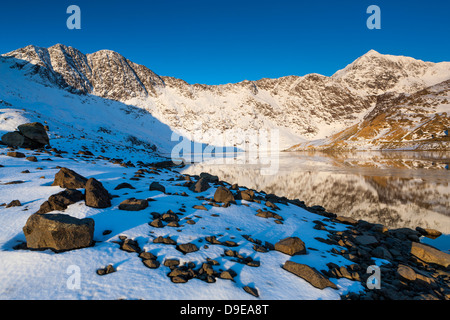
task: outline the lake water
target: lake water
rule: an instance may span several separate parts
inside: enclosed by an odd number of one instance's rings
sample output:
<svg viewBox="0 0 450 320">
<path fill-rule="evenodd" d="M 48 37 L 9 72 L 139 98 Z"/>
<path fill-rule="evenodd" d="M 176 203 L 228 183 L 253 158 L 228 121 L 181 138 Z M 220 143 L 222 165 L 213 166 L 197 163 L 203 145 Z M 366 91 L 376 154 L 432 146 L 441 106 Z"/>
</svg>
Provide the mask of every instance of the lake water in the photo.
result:
<svg viewBox="0 0 450 320">
<path fill-rule="evenodd" d="M 390 228 L 411 227 L 433 228 L 450 235 L 450 152 L 406 152 L 399 152 L 312 153 L 291 152 L 279 154 L 266 161 L 276 171 L 268 175 L 260 169 L 267 168 L 268 164 L 256 164 L 252 161 L 244 160 L 245 154 L 228 160 L 224 163 L 223 159 L 206 161 L 186 167 L 183 173 L 196 174 L 207 172 L 218 176 L 222 180 L 291 199 L 301 199 L 307 206 L 320 205 L 330 212 L 376 223 L 381 223 Z"/>
</svg>

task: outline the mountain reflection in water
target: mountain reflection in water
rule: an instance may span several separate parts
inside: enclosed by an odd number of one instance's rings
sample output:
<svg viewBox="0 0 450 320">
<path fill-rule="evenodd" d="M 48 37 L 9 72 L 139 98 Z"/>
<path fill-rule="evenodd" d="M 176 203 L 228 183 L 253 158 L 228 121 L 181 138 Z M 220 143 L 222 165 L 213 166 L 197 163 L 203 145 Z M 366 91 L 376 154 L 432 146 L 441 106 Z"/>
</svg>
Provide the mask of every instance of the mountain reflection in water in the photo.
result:
<svg viewBox="0 0 450 320">
<path fill-rule="evenodd" d="M 390 228 L 408 227 L 413 229 L 418 226 L 435 229 L 450 235 L 450 152 L 414 152 L 404 151 L 398 152 L 313 153 L 295 152 L 280 153 L 278 170 L 275 175 L 262 175 L 260 169 L 265 165 L 245 164 L 237 157 L 233 163 L 220 164 L 224 161 L 211 160 L 189 166 L 182 173 L 197 174 L 207 172 L 216 175 L 223 181 L 261 191 L 304 201 L 307 206 L 318 205 L 325 207 L 327 211 L 375 223 L 381 223 Z"/>
</svg>

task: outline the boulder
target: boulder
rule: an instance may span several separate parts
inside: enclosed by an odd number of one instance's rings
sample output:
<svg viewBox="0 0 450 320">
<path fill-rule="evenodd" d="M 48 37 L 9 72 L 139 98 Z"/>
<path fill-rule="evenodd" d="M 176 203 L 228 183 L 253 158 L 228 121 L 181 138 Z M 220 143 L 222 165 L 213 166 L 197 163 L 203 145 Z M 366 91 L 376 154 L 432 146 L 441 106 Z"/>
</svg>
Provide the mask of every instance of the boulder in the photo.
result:
<svg viewBox="0 0 450 320">
<path fill-rule="evenodd" d="M 11 152 L 7 152 L 7 156 L 11 157 L 20 158 L 25 158 L 26 156 L 26 155 L 20 152 L 14 151 L 9 151 Z"/>
<path fill-rule="evenodd" d="M 418 242 L 411 242 L 411 248 L 410 253 L 419 259 L 425 262 L 440 265 L 446 268 L 450 265 L 450 255 L 432 247 Z"/>
<path fill-rule="evenodd" d="M 303 279 L 315 287 L 319 289 L 323 289 L 327 287 L 330 287 L 334 289 L 338 289 L 336 285 L 319 272 L 313 268 L 309 267 L 308 265 L 302 264 L 297 263 L 292 261 L 286 261 L 282 268 L 290 272 Z"/>
<path fill-rule="evenodd" d="M 21 134 L 27 138 L 40 144 L 44 146 L 49 144 L 49 136 L 48 138 L 47 132 L 45 128 L 41 123 L 37 122 L 33 123 L 29 123 L 21 125 L 18 126 L 18 129 Z"/>
<path fill-rule="evenodd" d="M 196 245 L 191 243 L 186 243 L 188 244 L 181 244 L 176 246 L 176 249 L 185 254 L 193 252 L 200 250 L 199 249 Z"/>
<path fill-rule="evenodd" d="M 64 167 L 63 166 L 58 173 L 56 173 L 54 181 L 51 186 L 60 186 L 61 188 L 76 189 L 81 188 L 85 188 L 86 186 L 87 179 L 74 171 L 70 169 Z"/>
<path fill-rule="evenodd" d="M 22 206 L 21 202 L 18 200 L 14 200 L 12 201 L 6 205 L 6 208 L 21 206 Z"/>
<path fill-rule="evenodd" d="M 123 201 L 119 204 L 119 208 L 120 210 L 131 211 L 139 211 L 144 209 L 148 207 L 148 201 L 145 199 L 139 199 L 131 198 Z"/>
<path fill-rule="evenodd" d="M 131 189 L 135 189 L 131 184 L 124 182 L 125 183 L 121 183 L 114 188 L 114 190 L 118 190 L 126 188 Z"/>
<path fill-rule="evenodd" d="M 165 193 L 165 187 L 159 183 L 157 182 L 152 182 L 149 187 L 149 191 L 159 191 Z"/>
<path fill-rule="evenodd" d="M 417 279 L 417 275 L 415 271 L 411 268 L 408 266 L 401 264 L 399 264 L 397 269 L 397 273 L 401 280 L 414 281 Z"/>
<path fill-rule="evenodd" d="M 416 231 L 417 231 L 424 236 L 429 237 L 427 238 L 435 239 L 440 236 L 443 234 L 439 231 L 434 229 L 430 229 L 426 228 L 426 229 L 420 227 L 416 227 Z"/>
<path fill-rule="evenodd" d="M 207 190 L 210 186 L 207 180 L 203 178 L 200 178 L 195 184 L 191 184 L 189 187 L 190 190 L 194 192 L 199 193 Z"/>
<path fill-rule="evenodd" d="M 276 243 L 274 248 L 278 251 L 292 256 L 297 255 L 306 254 L 306 249 L 305 244 L 300 238 L 296 237 L 290 237 L 283 239 Z"/>
<path fill-rule="evenodd" d="M 63 191 L 53 195 L 48 198 L 48 200 L 43 203 L 37 213 L 44 214 L 55 210 L 62 211 L 66 209 L 70 205 L 84 199 L 84 195 L 81 191 L 74 189 L 67 189 Z"/>
<path fill-rule="evenodd" d="M 94 220 L 90 218 L 79 219 L 65 214 L 41 214 L 35 213 L 29 217 L 23 229 L 29 249 L 51 249 L 58 252 L 82 248 L 91 246 L 93 242 L 94 226 Z"/>
<path fill-rule="evenodd" d="M 240 195 L 242 200 L 251 201 L 253 201 L 254 197 L 254 191 L 250 190 L 242 190 L 244 191 L 240 191 Z"/>
<path fill-rule="evenodd" d="M 12 147 L 22 147 L 25 141 L 25 139 L 23 135 L 18 132 L 8 132 L 1 137 L 1 141 L 6 145 Z"/>
<path fill-rule="evenodd" d="M 205 180 L 207 182 L 213 183 L 217 183 L 219 180 L 218 176 L 209 174 L 210 173 L 202 172 L 199 176 L 200 178 Z"/>
<path fill-rule="evenodd" d="M 234 202 L 235 200 L 233 195 L 230 190 L 229 190 L 225 187 L 219 186 L 216 191 L 214 195 L 214 200 L 217 202 L 225 203 L 228 202 Z"/>
<path fill-rule="evenodd" d="M 111 206 L 110 196 L 107 190 L 103 187 L 102 183 L 94 178 L 90 178 L 86 183 L 85 192 L 85 202 L 87 206 L 95 208 L 107 208 Z"/>
</svg>

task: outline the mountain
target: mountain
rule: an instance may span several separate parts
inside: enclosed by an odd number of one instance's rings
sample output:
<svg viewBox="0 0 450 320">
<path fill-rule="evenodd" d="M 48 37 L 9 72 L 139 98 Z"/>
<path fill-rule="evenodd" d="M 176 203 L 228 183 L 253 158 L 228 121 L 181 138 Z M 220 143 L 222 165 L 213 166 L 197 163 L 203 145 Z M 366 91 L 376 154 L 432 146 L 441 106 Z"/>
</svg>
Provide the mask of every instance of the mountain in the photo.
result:
<svg viewBox="0 0 450 320">
<path fill-rule="evenodd" d="M 84 54 L 74 48 L 59 44 L 48 48 L 29 46 L 4 54 L 2 60 L 11 64 L 11 68 L 20 70 L 25 77 L 46 86 L 50 85 L 82 97 L 95 96 L 105 99 L 110 103 L 116 101 L 148 113 L 157 121 L 171 130 L 206 144 L 229 146 L 238 146 L 250 138 L 251 133 L 261 129 L 269 131 L 275 129 L 279 131 L 279 146 L 273 146 L 282 150 L 295 146 L 292 150 L 315 148 L 332 148 L 336 145 L 353 148 L 347 141 L 347 131 L 373 126 L 372 122 L 381 111 L 381 105 L 393 105 L 402 99 L 413 99 L 412 95 L 423 90 L 431 90 L 427 98 L 428 103 L 438 106 L 421 111 L 420 104 L 411 109 L 415 118 L 420 118 L 422 114 L 433 116 L 437 114 L 444 120 L 434 127 L 438 130 L 448 125 L 448 105 L 438 104 L 445 102 L 443 94 L 450 78 L 450 62 L 435 63 L 422 61 L 407 57 L 384 55 L 372 50 L 329 78 L 315 73 L 302 76 L 288 76 L 276 79 L 265 79 L 221 85 L 190 84 L 180 79 L 157 75 L 148 68 L 134 63 L 116 52 L 103 50 L 90 54 Z M 377 148 L 377 135 L 372 134 L 368 140 L 362 136 L 355 137 L 361 140 L 357 148 Z M 444 87 L 437 98 L 432 88 L 439 83 Z M 439 131 L 430 128 L 427 133 L 437 135 Z M 225 140 L 218 139 L 217 132 L 224 134 Z M 407 125 L 420 125 L 412 120 Z M 22 90 L 18 86 L 15 91 Z"/>
</svg>

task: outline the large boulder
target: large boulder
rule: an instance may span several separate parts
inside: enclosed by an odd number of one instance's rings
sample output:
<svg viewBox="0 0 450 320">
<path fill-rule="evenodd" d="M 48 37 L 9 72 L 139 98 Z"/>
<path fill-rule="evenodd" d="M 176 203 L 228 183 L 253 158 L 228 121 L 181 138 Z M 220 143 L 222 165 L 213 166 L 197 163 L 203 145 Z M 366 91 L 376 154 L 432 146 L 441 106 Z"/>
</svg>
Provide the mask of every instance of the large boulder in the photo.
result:
<svg viewBox="0 0 450 320">
<path fill-rule="evenodd" d="M 308 282 L 315 287 L 319 289 L 323 289 L 327 287 L 330 287 L 334 289 L 338 289 L 336 285 L 319 272 L 313 268 L 309 267 L 308 265 L 302 264 L 297 263 L 292 261 L 286 261 L 282 268 L 292 273 Z"/>
<path fill-rule="evenodd" d="M 190 185 L 189 189 L 194 192 L 199 193 L 207 190 L 210 186 L 207 180 L 203 178 L 200 178 L 194 185 L 194 183 Z"/>
<path fill-rule="evenodd" d="M 306 249 L 305 244 L 300 238 L 296 237 L 289 237 L 284 239 L 283 239 L 276 243 L 275 246 L 275 250 L 279 251 L 286 254 L 293 256 L 293 255 L 297 255 L 306 254 Z"/>
<path fill-rule="evenodd" d="M 33 122 L 35 123 L 29 123 L 21 125 L 18 126 L 18 129 L 21 134 L 27 138 L 31 140 L 41 144 L 44 146 L 49 144 L 49 138 L 46 131 L 45 126 L 38 122 Z"/>
<path fill-rule="evenodd" d="M 23 146 L 25 140 L 23 135 L 18 132 L 8 132 L 1 137 L 1 141 L 6 145 L 12 147 L 22 147 L 22 144 Z"/>
<path fill-rule="evenodd" d="M 225 203 L 228 202 L 234 202 L 235 200 L 234 196 L 233 195 L 230 190 L 229 190 L 225 187 L 219 186 L 216 191 L 214 195 L 214 200 L 217 202 Z"/>
<path fill-rule="evenodd" d="M 82 248 L 93 245 L 94 220 L 90 218 L 79 219 L 65 214 L 41 214 L 35 213 L 29 217 L 23 229 L 29 249 L 51 249 L 58 252 Z"/>
<path fill-rule="evenodd" d="M 50 196 L 47 201 L 44 202 L 37 213 L 44 214 L 55 210 L 62 211 L 66 209 L 70 205 L 84 199 L 84 195 L 81 191 L 74 189 L 66 189 L 66 190 Z"/>
<path fill-rule="evenodd" d="M 53 181 L 52 186 L 59 186 L 63 188 L 73 189 L 84 188 L 86 187 L 86 184 L 88 179 L 80 175 L 74 171 L 70 169 L 64 167 L 60 169 L 60 170 L 55 176 L 54 183 Z"/>
<path fill-rule="evenodd" d="M 86 183 L 85 192 L 85 202 L 87 206 L 95 208 L 107 208 L 111 206 L 110 196 L 107 190 L 103 187 L 102 183 L 94 178 L 90 178 Z"/>
<path fill-rule="evenodd" d="M 448 254 L 432 247 L 421 243 L 415 242 L 411 242 L 411 251 L 410 249 L 411 254 L 423 261 L 435 264 L 440 265 L 446 268 L 450 265 L 450 254 Z"/>
</svg>

